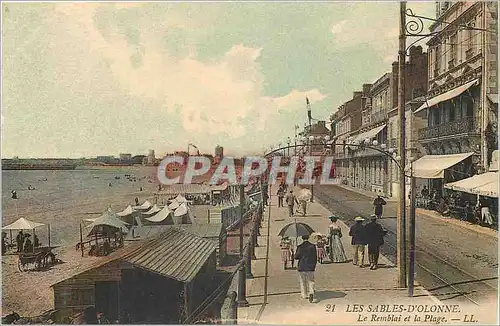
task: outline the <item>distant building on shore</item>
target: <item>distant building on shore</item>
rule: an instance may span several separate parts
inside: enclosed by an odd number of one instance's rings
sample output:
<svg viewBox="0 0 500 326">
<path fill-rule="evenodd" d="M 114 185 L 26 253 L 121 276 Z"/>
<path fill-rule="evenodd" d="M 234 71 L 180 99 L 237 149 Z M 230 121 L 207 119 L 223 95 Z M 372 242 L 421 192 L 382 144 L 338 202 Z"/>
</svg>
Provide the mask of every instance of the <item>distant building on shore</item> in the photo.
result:
<svg viewBox="0 0 500 326">
<path fill-rule="evenodd" d="M 155 162 L 155 154 L 154 150 L 149 150 L 148 155 L 146 160 L 146 164 L 151 165 L 153 165 Z"/>
<path fill-rule="evenodd" d="M 132 154 L 126 153 L 120 153 L 119 156 L 120 161 L 124 162 L 128 162 L 131 161 L 132 157 Z"/>
</svg>

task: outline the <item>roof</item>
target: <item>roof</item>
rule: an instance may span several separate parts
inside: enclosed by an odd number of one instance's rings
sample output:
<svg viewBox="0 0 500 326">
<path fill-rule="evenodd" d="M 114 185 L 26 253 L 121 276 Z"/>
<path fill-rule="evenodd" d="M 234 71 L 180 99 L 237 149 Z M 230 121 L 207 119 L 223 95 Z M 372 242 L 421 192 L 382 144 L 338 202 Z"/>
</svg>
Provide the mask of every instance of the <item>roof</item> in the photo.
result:
<svg viewBox="0 0 500 326">
<path fill-rule="evenodd" d="M 183 282 L 188 282 L 192 281 L 213 252 L 215 251 L 216 245 L 213 241 L 200 237 L 178 228 L 172 227 L 147 242 L 138 250 L 126 255 L 122 259 L 137 267 Z"/>
<path fill-rule="evenodd" d="M 132 209 L 131 205 L 129 205 L 122 211 L 115 214 L 121 217 L 123 217 L 133 214 L 135 212 L 133 208 Z"/>
<path fill-rule="evenodd" d="M 37 227 L 45 225 L 45 224 L 40 223 L 28 220 L 24 218 L 19 218 L 19 219 L 12 223 L 12 224 L 2 227 L 2 229 L 7 230 L 27 230 L 34 229 Z"/>
<path fill-rule="evenodd" d="M 223 225 L 220 223 L 213 223 L 209 224 L 182 224 L 174 226 L 175 227 L 180 228 L 188 232 L 203 238 L 212 238 L 219 237 L 223 229 Z"/>
<path fill-rule="evenodd" d="M 216 243 L 212 240 L 203 238 L 181 229 L 169 226 L 161 226 L 162 232 L 149 239 L 143 240 L 115 251 L 106 257 L 85 269 L 50 286 L 51 287 L 76 276 L 115 261 L 120 260 L 128 262 L 134 266 L 181 282 L 191 282 L 216 248 Z"/>
</svg>

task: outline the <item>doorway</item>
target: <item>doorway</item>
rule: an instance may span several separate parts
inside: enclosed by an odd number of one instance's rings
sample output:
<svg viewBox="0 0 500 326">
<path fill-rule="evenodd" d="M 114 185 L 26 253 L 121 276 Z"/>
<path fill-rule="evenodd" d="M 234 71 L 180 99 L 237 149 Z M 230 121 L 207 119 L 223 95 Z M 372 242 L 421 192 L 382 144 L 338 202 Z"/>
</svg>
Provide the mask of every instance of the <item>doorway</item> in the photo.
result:
<svg viewBox="0 0 500 326">
<path fill-rule="evenodd" d="M 118 320 L 119 312 L 119 282 L 115 281 L 97 281 L 95 284 L 95 306 L 97 311 L 102 313 L 111 321 Z"/>
</svg>

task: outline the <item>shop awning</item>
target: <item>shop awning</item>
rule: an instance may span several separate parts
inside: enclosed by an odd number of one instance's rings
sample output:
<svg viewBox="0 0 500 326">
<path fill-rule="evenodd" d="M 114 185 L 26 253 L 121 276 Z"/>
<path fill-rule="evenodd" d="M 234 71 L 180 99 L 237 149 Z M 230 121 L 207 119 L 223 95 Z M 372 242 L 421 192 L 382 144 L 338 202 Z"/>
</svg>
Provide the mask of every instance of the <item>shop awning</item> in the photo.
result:
<svg viewBox="0 0 500 326">
<path fill-rule="evenodd" d="M 498 94 L 490 94 L 486 96 L 488 97 L 488 98 L 492 103 L 497 104 L 498 104 Z"/>
<path fill-rule="evenodd" d="M 453 190 L 486 196 L 493 197 L 498 197 L 498 172 L 488 172 L 481 174 L 472 176 L 472 177 L 446 184 L 445 183 L 445 188 Z"/>
<path fill-rule="evenodd" d="M 499 152 L 498 150 L 494 150 L 492 154 L 492 158 L 490 164 L 489 170 L 490 172 L 494 171 L 498 171 L 499 169 Z"/>
<path fill-rule="evenodd" d="M 356 135 L 352 136 L 351 140 L 347 142 L 354 144 L 360 144 L 366 140 L 364 139 L 371 139 L 377 136 L 386 126 L 385 124 L 380 126 L 363 133 Z"/>
<path fill-rule="evenodd" d="M 438 104 L 444 101 L 449 100 L 460 95 L 472 86 L 478 83 L 480 81 L 477 79 L 470 82 L 453 89 L 444 93 L 427 100 L 427 101 L 422 104 L 415 112 L 416 113 L 420 112 L 420 111 Z"/>
<path fill-rule="evenodd" d="M 442 155 L 426 155 L 413 162 L 412 166 L 413 170 L 413 176 L 420 178 L 433 179 L 440 178 L 444 178 L 444 170 L 449 168 L 458 163 L 473 155 L 473 152 L 456 154 Z M 409 170 L 409 166 L 405 169 Z"/>
</svg>

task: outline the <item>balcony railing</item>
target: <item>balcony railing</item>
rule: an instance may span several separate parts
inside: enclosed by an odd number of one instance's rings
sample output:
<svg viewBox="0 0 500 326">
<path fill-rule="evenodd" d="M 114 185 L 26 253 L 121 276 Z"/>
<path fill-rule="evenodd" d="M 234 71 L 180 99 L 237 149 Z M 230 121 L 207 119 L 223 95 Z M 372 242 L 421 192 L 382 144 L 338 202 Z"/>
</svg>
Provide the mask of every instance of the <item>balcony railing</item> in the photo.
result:
<svg viewBox="0 0 500 326">
<path fill-rule="evenodd" d="M 471 47 L 471 49 L 469 49 L 465 52 L 466 58 L 467 59 L 469 59 L 473 57 L 474 55 L 474 51 Z"/>
<path fill-rule="evenodd" d="M 456 120 L 435 126 L 420 129 L 418 133 L 419 140 L 448 136 L 463 134 L 478 133 L 479 131 L 479 122 L 476 118 L 472 117 L 468 117 L 462 119 Z"/>
</svg>

